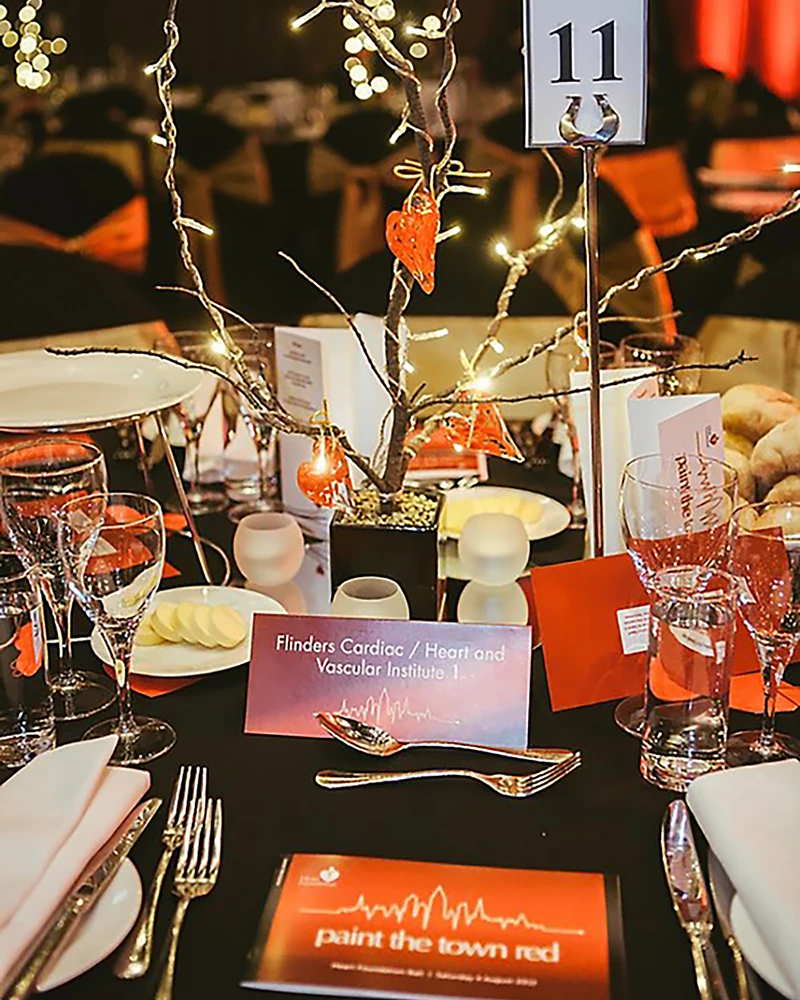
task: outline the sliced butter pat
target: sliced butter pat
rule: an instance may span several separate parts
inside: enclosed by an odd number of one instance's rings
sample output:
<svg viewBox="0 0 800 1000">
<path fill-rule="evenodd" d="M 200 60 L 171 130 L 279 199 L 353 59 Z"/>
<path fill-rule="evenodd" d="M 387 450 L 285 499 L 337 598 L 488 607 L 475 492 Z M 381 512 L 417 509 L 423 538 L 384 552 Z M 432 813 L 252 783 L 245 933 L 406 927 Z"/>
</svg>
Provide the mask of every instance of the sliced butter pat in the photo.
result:
<svg viewBox="0 0 800 1000">
<path fill-rule="evenodd" d="M 215 648 L 218 644 L 211 631 L 211 617 L 212 607 L 202 604 L 198 604 L 192 607 L 194 612 L 193 621 L 193 628 L 194 634 L 198 643 L 209 648 Z"/>
<path fill-rule="evenodd" d="M 177 606 L 174 618 L 174 623 L 175 629 L 183 641 L 192 644 L 197 644 L 200 642 L 195 625 L 195 616 L 198 605 L 188 602 L 182 602 Z"/>
<path fill-rule="evenodd" d="M 176 643 L 181 641 L 181 637 L 177 630 L 175 621 L 177 606 L 171 603 L 161 603 L 154 609 L 150 618 L 149 623 L 154 631 L 166 641 Z"/>
<path fill-rule="evenodd" d="M 211 615 L 209 625 L 209 630 L 216 643 L 226 648 L 232 648 L 244 640 L 247 633 L 245 622 L 239 612 L 232 608 L 222 605 L 211 608 Z"/>
<path fill-rule="evenodd" d="M 135 643 L 142 646 L 152 646 L 162 644 L 164 641 L 160 635 L 154 630 L 146 619 L 141 624 L 136 634 Z"/>
</svg>

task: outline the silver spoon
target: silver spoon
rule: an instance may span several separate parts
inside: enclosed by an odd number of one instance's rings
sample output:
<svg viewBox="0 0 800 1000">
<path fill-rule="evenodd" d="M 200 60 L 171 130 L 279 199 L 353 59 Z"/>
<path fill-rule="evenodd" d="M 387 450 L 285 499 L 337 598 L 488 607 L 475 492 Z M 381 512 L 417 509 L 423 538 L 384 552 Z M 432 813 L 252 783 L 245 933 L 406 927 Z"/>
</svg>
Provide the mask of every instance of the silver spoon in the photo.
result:
<svg viewBox="0 0 800 1000">
<path fill-rule="evenodd" d="M 323 729 L 350 747 L 375 756 L 388 757 L 407 749 L 420 748 L 438 748 L 476 751 L 507 757 L 552 764 L 574 759 L 581 760 L 579 751 L 553 748 L 511 749 L 444 741 L 400 742 L 383 729 L 335 713 L 321 712 L 314 715 Z"/>
</svg>

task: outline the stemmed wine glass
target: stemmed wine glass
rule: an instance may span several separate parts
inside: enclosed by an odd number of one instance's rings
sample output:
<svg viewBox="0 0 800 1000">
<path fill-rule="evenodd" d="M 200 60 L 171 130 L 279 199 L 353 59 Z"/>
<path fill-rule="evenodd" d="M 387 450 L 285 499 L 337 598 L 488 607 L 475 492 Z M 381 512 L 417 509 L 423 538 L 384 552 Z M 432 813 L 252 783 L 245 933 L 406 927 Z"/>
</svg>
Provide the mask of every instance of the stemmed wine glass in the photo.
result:
<svg viewBox="0 0 800 1000">
<path fill-rule="evenodd" d="M 76 498 L 59 511 L 59 545 L 63 555 L 68 583 L 85 612 L 99 630 L 112 656 L 119 697 L 119 718 L 95 725 L 83 737 L 87 739 L 113 734 L 120 737 L 111 762 L 124 765 L 145 763 L 168 751 L 175 743 L 176 733 L 168 723 L 153 718 L 134 716 L 131 707 L 129 675 L 136 632 L 160 583 L 164 564 L 165 534 L 161 507 L 154 499 L 134 494 L 110 493 L 107 498 L 104 515 L 98 527 L 98 495 Z"/>
<path fill-rule="evenodd" d="M 546 378 L 551 391 L 565 394 L 571 387 L 571 376 L 573 372 L 588 371 L 589 358 L 573 334 L 564 338 L 546 354 Z M 583 529 L 586 525 L 586 510 L 582 493 L 582 477 L 578 438 L 570 395 L 563 394 L 556 397 L 556 404 L 559 415 L 567 430 L 572 451 L 573 467 L 573 481 L 571 501 L 568 506 L 571 518 L 570 528 Z M 600 368 L 612 368 L 616 360 L 616 347 L 608 342 L 600 341 Z"/>
<path fill-rule="evenodd" d="M 738 480 L 735 471 L 724 463 L 709 457 L 687 454 L 667 455 L 656 454 L 635 458 L 624 467 L 620 491 L 620 516 L 623 539 L 641 582 L 652 601 L 656 574 L 661 570 L 687 566 L 725 570 L 729 553 L 729 531 L 731 518 L 738 499 Z M 646 715 L 644 695 L 627 697 L 615 707 L 615 722 L 632 735 L 641 736 Z"/>
<path fill-rule="evenodd" d="M 728 764 L 734 766 L 800 757 L 800 741 L 775 732 L 777 692 L 787 665 L 791 662 L 800 634 L 800 503 L 763 503 L 743 506 L 733 516 L 731 528 L 732 541 L 731 572 L 740 580 L 739 613 L 754 641 L 763 677 L 765 698 L 762 730 L 734 733 L 728 742 Z"/>
<path fill-rule="evenodd" d="M 57 541 L 57 516 L 59 509 L 73 498 L 88 494 L 106 495 L 107 487 L 107 472 L 102 452 L 91 443 L 52 436 L 22 443 L 0 452 L 0 512 L 10 538 L 25 567 L 37 574 L 55 622 L 59 649 L 58 666 L 49 672 L 56 720 L 71 720 L 85 717 L 106 708 L 114 699 L 113 687 L 101 673 L 75 670 L 72 665 L 71 620 L 73 597 L 66 584 Z"/>
<path fill-rule="evenodd" d="M 190 471 L 191 481 L 187 484 L 186 497 L 193 514 L 200 515 L 222 511 L 228 504 L 228 498 L 223 489 L 202 482 L 200 474 L 200 440 L 208 417 L 222 390 L 222 381 L 210 372 L 202 372 L 202 382 L 197 391 L 175 408 L 186 442 L 186 461 Z M 206 365 L 218 365 L 221 359 L 212 350 L 212 335 L 207 331 L 185 331 L 175 334 L 183 358 Z M 219 448 L 224 445 L 220 433 Z"/>
<path fill-rule="evenodd" d="M 681 365 L 697 364 L 703 361 L 705 351 L 698 340 L 684 335 L 652 332 L 631 334 L 622 338 L 618 352 L 618 366 L 623 369 L 644 366 L 660 369 Z M 700 386 L 701 370 L 688 370 L 658 376 L 660 396 L 672 396 L 696 393 Z"/>
<path fill-rule="evenodd" d="M 235 396 L 234 420 L 241 419 L 247 429 L 256 448 L 258 465 L 258 477 L 253 496 L 235 505 L 228 510 L 228 518 L 235 523 L 251 513 L 269 512 L 280 509 L 277 481 L 277 432 L 274 426 L 263 419 L 263 415 L 251 408 L 241 395 L 232 390 Z M 270 324 L 256 324 L 251 326 L 236 326 L 227 328 L 229 333 L 243 353 L 241 363 L 245 365 L 254 379 L 262 383 L 265 391 L 274 391 L 275 386 L 274 361 L 274 326 Z"/>
</svg>

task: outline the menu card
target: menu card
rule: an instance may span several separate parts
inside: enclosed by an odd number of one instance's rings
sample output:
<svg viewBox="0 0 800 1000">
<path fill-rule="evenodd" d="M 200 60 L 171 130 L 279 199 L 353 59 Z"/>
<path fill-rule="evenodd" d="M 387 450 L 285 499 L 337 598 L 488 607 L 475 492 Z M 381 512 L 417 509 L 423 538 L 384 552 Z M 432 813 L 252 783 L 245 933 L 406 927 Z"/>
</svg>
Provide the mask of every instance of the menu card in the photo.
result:
<svg viewBox="0 0 800 1000">
<path fill-rule="evenodd" d="M 275 876 L 242 986 L 284 992 L 338 995 L 411 998 L 444 996 L 493 1000 L 617 1000 L 625 994 L 621 910 L 617 877 L 598 874 L 515 870 L 368 858 L 298 854 L 284 858 Z"/>
</svg>

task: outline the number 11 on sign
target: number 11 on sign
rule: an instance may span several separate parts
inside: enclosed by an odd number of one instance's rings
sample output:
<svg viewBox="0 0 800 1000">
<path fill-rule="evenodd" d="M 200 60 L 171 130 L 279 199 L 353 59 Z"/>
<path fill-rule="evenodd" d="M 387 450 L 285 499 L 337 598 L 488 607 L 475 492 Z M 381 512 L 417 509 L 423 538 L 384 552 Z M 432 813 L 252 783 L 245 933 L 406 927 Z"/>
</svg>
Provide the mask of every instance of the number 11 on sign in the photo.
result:
<svg viewBox="0 0 800 1000">
<path fill-rule="evenodd" d="M 645 140 L 647 81 L 647 0 L 534 0 L 524 0 L 526 103 L 526 143 L 529 148 L 562 144 L 557 124 L 573 96 L 583 97 L 582 130 L 591 133 L 600 125 L 594 94 L 603 93 L 618 113 L 622 124 L 613 142 L 619 144 L 642 144 Z"/>
</svg>

